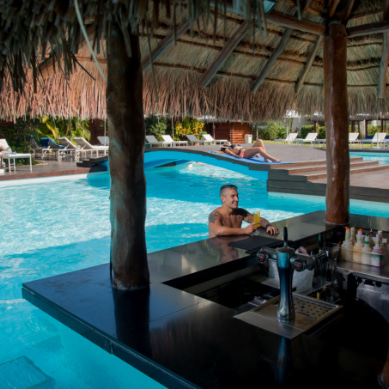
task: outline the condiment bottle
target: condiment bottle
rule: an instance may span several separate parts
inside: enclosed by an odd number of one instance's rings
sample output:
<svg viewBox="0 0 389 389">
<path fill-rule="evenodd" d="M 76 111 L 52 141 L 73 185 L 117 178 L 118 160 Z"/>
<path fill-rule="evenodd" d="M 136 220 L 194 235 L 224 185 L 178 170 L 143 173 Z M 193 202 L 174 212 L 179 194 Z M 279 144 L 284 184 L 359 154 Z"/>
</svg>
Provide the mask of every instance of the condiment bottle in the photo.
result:
<svg viewBox="0 0 389 389">
<path fill-rule="evenodd" d="M 345 232 L 345 239 L 342 244 L 341 247 L 341 258 L 346 261 L 352 261 L 353 259 L 353 254 L 352 249 L 353 247 L 352 242 L 350 238 L 350 229 L 347 227 L 345 227 L 346 231 Z"/>
<path fill-rule="evenodd" d="M 359 230 L 357 236 L 357 240 L 354 246 L 353 247 L 353 261 L 357 263 L 361 263 L 362 261 L 362 250 L 364 246 L 364 235 L 362 235 L 361 230 Z"/>
<path fill-rule="evenodd" d="M 355 232 L 355 227 L 351 227 L 350 234 L 350 238 L 353 245 L 354 245 L 356 241 Z"/>
<path fill-rule="evenodd" d="M 371 259 L 371 265 L 379 267 L 382 266 L 382 263 L 384 251 L 382 247 L 380 245 L 380 236 L 377 234 L 375 241 L 376 242 L 372 250 Z"/>
<path fill-rule="evenodd" d="M 362 264 L 370 265 L 371 263 L 371 251 L 369 239 L 369 237 L 366 233 L 364 244 L 364 246 L 362 250 Z"/>
</svg>

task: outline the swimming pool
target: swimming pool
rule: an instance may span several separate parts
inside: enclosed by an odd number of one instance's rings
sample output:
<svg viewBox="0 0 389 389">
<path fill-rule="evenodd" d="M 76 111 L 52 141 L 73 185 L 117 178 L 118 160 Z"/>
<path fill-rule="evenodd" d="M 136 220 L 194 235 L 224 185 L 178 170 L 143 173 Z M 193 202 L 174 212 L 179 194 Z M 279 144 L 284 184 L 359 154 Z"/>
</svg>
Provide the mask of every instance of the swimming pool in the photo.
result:
<svg viewBox="0 0 389 389">
<path fill-rule="evenodd" d="M 21 283 L 108 262 L 110 239 L 109 208 L 109 178 L 107 173 L 93 177 L 68 177 L 1 184 L 0 191 L 2 202 L 2 231 L 0 239 L 0 338 L 2 349 L 0 356 L 0 367 L 17 358 L 25 356 L 47 375 L 55 379 L 57 388 L 88 388 L 125 387 L 131 376 L 131 388 L 161 386 L 113 356 L 97 347 L 22 299 L 21 294 Z M 264 182 L 226 170 L 202 164 L 187 164 L 179 167 L 159 168 L 146 171 L 147 187 L 147 205 L 146 236 L 148 251 L 150 252 L 207 238 L 207 214 L 221 203 L 218 194 L 221 185 L 227 182 L 238 185 L 240 196 L 240 205 L 252 211 L 260 209 L 262 216 L 274 221 L 325 208 L 325 199 L 321 197 L 280 194 L 268 194 Z M 389 217 L 389 204 L 380 204 L 351 200 L 351 212 Z"/>
<path fill-rule="evenodd" d="M 349 154 L 351 155 L 349 156 L 363 157 L 364 160 L 370 161 L 374 160 L 379 162 L 379 164 L 389 164 L 389 153 L 385 153 L 367 152 L 353 152 Z"/>
</svg>

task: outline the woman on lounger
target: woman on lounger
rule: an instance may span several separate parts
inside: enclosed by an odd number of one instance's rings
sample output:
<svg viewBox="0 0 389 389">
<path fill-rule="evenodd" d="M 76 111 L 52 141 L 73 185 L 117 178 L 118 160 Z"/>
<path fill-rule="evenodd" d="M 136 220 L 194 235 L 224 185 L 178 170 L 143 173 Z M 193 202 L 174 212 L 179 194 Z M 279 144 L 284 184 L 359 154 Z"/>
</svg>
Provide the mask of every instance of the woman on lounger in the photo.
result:
<svg viewBox="0 0 389 389">
<path fill-rule="evenodd" d="M 240 158 L 247 158 L 249 159 L 259 155 L 263 157 L 266 162 L 280 162 L 280 160 L 275 158 L 266 152 L 264 142 L 259 138 L 253 145 L 251 148 L 245 149 L 238 144 L 229 144 L 221 150 L 230 155 Z"/>
</svg>

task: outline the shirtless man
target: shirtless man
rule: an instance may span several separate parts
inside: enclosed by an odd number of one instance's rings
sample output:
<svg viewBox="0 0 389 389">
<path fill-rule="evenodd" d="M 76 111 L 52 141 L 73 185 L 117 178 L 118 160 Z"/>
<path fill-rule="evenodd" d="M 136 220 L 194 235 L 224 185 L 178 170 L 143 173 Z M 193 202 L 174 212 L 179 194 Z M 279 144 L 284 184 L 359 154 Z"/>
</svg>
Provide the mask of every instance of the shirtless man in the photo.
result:
<svg viewBox="0 0 389 389">
<path fill-rule="evenodd" d="M 260 225 L 253 223 L 253 215 L 247 211 L 241 208 L 238 208 L 239 199 L 236 185 L 225 185 L 221 187 L 220 194 L 222 202 L 222 206 L 211 212 L 208 218 L 209 234 L 210 238 L 217 236 L 230 235 L 248 235 L 256 231 L 258 228 L 263 227 L 268 235 L 275 235 L 279 233 L 279 230 L 271 225 L 268 220 L 260 217 Z M 242 229 L 241 227 L 243 220 L 251 224 Z"/>
</svg>

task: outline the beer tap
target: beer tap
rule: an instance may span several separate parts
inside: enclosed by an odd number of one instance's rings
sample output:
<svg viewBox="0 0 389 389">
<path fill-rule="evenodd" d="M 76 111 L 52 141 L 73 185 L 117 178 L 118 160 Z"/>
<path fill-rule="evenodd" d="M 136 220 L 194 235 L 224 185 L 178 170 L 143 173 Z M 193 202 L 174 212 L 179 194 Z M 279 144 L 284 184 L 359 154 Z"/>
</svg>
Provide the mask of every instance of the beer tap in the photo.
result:
<svg viewBox="0 0 389 389">
<path fill-rule="evenodd" d="M 302 271 L 306 269 L 312 270 L 315 265 L 315 257 L 295 252 L 293 248 L 288 246 L 287 239 L 287 228 L 284 226 L 283 235 L 284 243 L 283 247 L 274 249 L 265 247 L 260 249 L 257 256 L 260 263 L 265 263 L 269 258 L 276 259 L 280 283 L 280 297 L 277 312 L 277 317 L 280 322 L 292 322 L 295 316 L 295 312 L 292 295 L 292 290 L 293 270 Z"/>
</svg>

